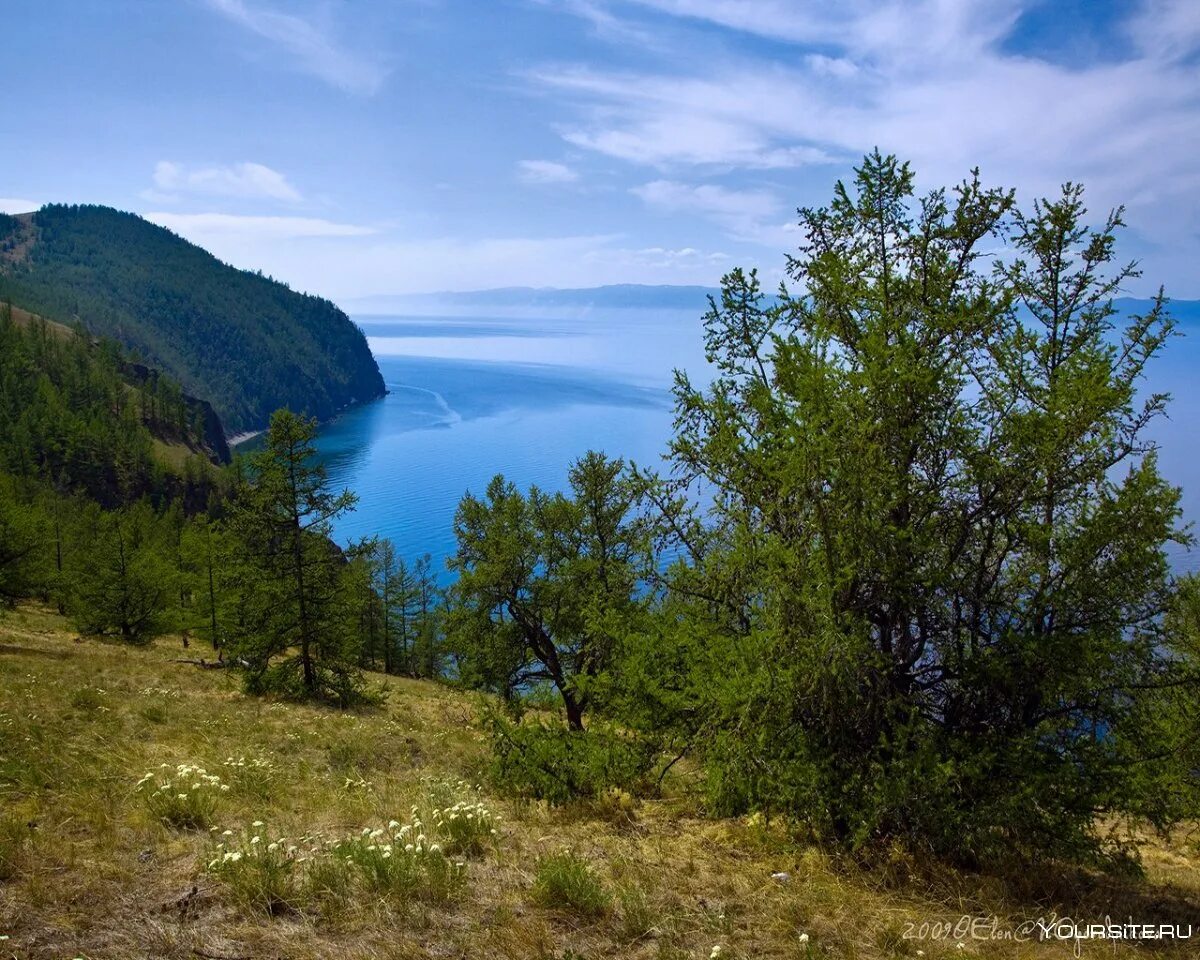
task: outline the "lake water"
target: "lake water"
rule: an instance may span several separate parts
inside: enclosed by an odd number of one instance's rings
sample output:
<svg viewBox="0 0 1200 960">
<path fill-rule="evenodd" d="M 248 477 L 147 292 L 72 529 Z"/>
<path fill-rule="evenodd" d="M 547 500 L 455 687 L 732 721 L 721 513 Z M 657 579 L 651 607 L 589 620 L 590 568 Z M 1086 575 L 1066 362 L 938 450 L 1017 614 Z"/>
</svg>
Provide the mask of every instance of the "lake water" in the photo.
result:
<svg viewBox="0 0 1200 960">
<path fill-rule="evenodd" d="M 392 538 L 402 555 L 411 559 L 428 552 L 440 572 L 454 550 L 453 515 L 465 491 L 480 494 L 498 471 L 524 489 L 532 483 L 551 490 L 564 487 L 569 463 L 591 448 L 656 467 L 671 429 L 670 371 L 676 366 L 704 375 L 699 311 L 612 310 L 568 318 L 549 316 L 356 316 L 367 335 L 390 392 L 387 398 L 349 412 L 322 428 L 318 445 L 335 486 L 352 488 L 360 497 L 358 509 L 337 523 L 336 534 L 343 541 L 374 533 Z M 1153 437 L 1161 443 L 1160 463 L 1165 476 L 1184 487 L 1185 517 L 1200 520 L 1200 474 L 1195 426 L 1200 406 L 1200 302 L 1176 304 L 1183 336 L 1174 340 L 1153 369 L 1151 387 L 1173 393 L 1170 419 L 1154 425 Z M 1182 570 L 1200 567 L 1200 551 L 1172 551 L 1173 564 Z"/>
<path fill-rule="evenodd" d="M 591 449 L 656 467 L 672 425 L 670 381 L 672 366 L 703 367 L 698 314 L 617 311 L 584 319 L 457 317 L 355 317 L 367 334 L 389 391 L 387 398 L 353 410 L 322 428 L 318 446 L 335 487 L 349 487 L 360 496 L 358 509 L 338 522 L 335 534 L 343 541 L 374 533 L 393 539 L 402 555 L 411 559 L 429 552 L 438 571 L 454 551 L 453 516 L 464 492 L 482 494 L 494 474 L 501 473 L 521 487 L 563 488 L 570 463 Z"/>
</svg>

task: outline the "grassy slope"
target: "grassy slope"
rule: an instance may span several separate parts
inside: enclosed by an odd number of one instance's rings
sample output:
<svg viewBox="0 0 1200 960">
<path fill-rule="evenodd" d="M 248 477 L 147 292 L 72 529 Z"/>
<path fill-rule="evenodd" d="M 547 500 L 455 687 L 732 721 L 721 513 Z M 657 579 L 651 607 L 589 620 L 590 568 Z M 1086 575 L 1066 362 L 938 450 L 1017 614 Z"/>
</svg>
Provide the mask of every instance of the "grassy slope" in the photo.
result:
<svg viewBox="0 0 1200 960">
<path fill-rule="evenodd" d="M 449 905 L 404 904 L 365 896 L 340 907 L 267 917 L 238 909 L 226 889 L 203 869 L 210 834 L 171 829 L 155 821 L 134 791 L 139 777 L 163 763 L 195 762 L 219 773 L 225 757 L 260 756 L 273 760 L 277 771 L 265 791 L 225 793 L 215 822 L 235 829 L 257 818 L 290 837 L 313 831 L 348 833 L 398 817 L 423 800 L 429 778 L 478 777 L 485 756 L 472 698 L 430 683 L 385 678 L 391 692 L 385 710 L 359 716 L 247 699 L 229 674 L 170 661 L 185 654 L 170 640 L 144 651 L 77 639 L 60 616 L 28 605 L 0 617 L 0 828 L 0 867 L 7 849 L 10 876 L 0 887 L 0 958 L 272 957 L 707 958 L 718 943 L 725 958 L 1068 957 L 1069 945 L 973 940 L 915 941 L 903 939 L 905 924 L 998 913 L 1005 928 L 1017 918 L 1053 912 L 1089 919 L 1112 915 L 1196 922 L 1200 893 L 1200 859 L 1188 838 L 1145 846 L 1150 885 L 1138 891 L 1083 884 L 1061 886 L 1056 898 L 1020 907 L 1000 882 L 946 873 L 894 882 L 906 865 L 869 873 L 836 864 L 822 851 L 743 821 L 704 821 L 675 784 L 664 800 L 641 805 L 630 822 L 590 807 L 556 810 L 484 796 L 503 819 L 496 847 L 469 861 L 466 893 Z M 535 905 L 531 895 L 538 856 L 568 847 L 586 858 L 614 896 L 612 909 L 597 919 Z M 1127 957 L 1145 952 L 1096 942 L 1083 945 L 1082 956 Z M 790 883 L 770 879 L 777 870 L 791 873 Z M 1180 948 L 1161 956 L 1196 956 Z"/>
</svg>

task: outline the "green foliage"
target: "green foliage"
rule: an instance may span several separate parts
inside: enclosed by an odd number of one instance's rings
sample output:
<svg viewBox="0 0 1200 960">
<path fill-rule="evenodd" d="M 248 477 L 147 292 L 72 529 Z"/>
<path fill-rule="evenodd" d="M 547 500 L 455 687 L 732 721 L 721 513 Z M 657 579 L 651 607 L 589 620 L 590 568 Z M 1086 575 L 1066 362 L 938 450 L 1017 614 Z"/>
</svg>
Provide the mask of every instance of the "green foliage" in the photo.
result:
<svg viewBox="0 0 1200 960">
<path fill-rule="evenodd" d="M 115 636 L 128 643 L 143 644 L 169 628 L 168 605 L 174 590 L 174 571 L 168 558 L 158 518 L 148 503 L 143 502 L 117 511 L 92 511 L 90 522 L 86 522 L 85 546 L 74 553 L 65 570 L 68 608 L 81 633 Z"/>
<path fill-rule="evenodd" d="M 587 917 L 596 917 L 607 913 L 611 907 L 612 897 L 602 882 L 595 874 L 586 860 L 566 850 L 540 857 L 537 863 L 533 894 L 534 901 L 543 906 L 570 910 Z"/>
<path fill-rule="evenodd" d="M 784 810 L 852 848 L 893 839 L 972 863 L 1017 855 L 1086 858 L 1101 854 L 1097 814 L 1150 813 L 1155 790 L 1181 788 L 1178 802 L 1153 811 L 1160 825 L 1196 807 L 1194 775 L 1181 772 L 1178 727 L 1162 700 L 1195 678 L 1194 657 L 1174 654 L 1163 627 L 1173 590 L 1162 545 L 1189 539 L 1179 530 L 1178 492 L 1161 478 L 1143 428 L 1164 410 L 1165 396 L 1139 396 L 1138 381 L 1173 329 L 1163 298 L 1119 329 L 1111 301 L 1134 269 L 1113 265 L 1119 210 L 1092 231 L 1076 185 L 1022 214 L 1010 193 L 982 188 L 977 177 L 914 202 L 910 168 L 875 152 L 827 208 L 801 210 L 802 245 L 788 272 L 805 294 L 765 298 L 753 273 L 731 272 L 705 319 L 707 349 L 718 376 L 703 390 L 678 374 L 674 480 L 655 491 L 666 533 L 679 551 L 663 648 L 641 655 L 646 664 L 688 669 L 686 680 L 668 672 L 647 687 L 703 755 L 714 810 Z M 980 262 L 1008 222 L 1016 258 L 1006 264 Z M 688 492 L 701 487 L 711 495 L 703 515 Z"/>
<path fill-rule="evenodd" d="M 596 723 L 586 730 L 576 730 L 561 724 L 532 721 L 513 723 L 497 713 L 489 717 L 492 757 L 491 777 L 498 786 L 514 794 L 560 804 L 577 798 L 600 799 L 611 788 L 642 791 L 659 754 L 657 745 Z"/>
<path fill-rule="evenodd" d="M 459 548 L 450 566 L 460 574 L 450 593 L 450 628 L 463 679 L 511 698 L 534 682 L 551 682 L 561 696 L 569 727 L 582 730 L 585 709 L 603 700 L 622 641 L 640 630 L 651 598 L 645 582 L 651 567 L 649 540 L 633 510 L 638 494 L 637 483 L 625 472 L 623 463 L 592 451 L 573 465 L 569 473 L 570 495 L 543 493 L 534 486 L 526 497 L 499 475 L 492 480 L 483 501 L 469 494 L 459 504 L 454 524 Z"/>
<path fill-rule="evenodd" d="M 49 554 L 44 548 L 49 538 L 48 519 L 42 510 L 25 496 L 20 484 L 13 478 L 0 473 L 0 606 L 11 604 L 17 600 L 46 590 L 50 579 Z"/>
<path fill-rule="evenodd" d="M 177 497 L 192 505 L 204 505 L 214 482 L 206 459 L 218 453 L 208 446 L 208 436 L 177 420 L 189 410 L 177 386 L 156 375 L 144 381 L 128 377 L 128 366 L 111 342 L 95 345 L 70 330 L 32 318 L 18 323 L 9 304 L 0 304 L 0 471 L 48 483 L 60 494 L 80 492 L 110 508 L 148 495 L 160 504 Z M 182 472 L 166 468 L 154 455 L 155 438 L 185 445 L 198 454 Z"/>
<path fill-rule="evenodd" d="M 273 415 L 265 448 L 250 458 L 250 476 L 234 498 L 230 520 L 235 544 L 236 593 L 231 645 L 236 655 L 248 663 L 247 686 L 251 692 L 270 692 L 293 698 L 324 698 L 344 706 L 370 699 L 358 668 L 361 641 L 349 612 L 347 562 L 331 539 L 331 521 L 354 506 L 356 498 L 348 490 L 336 495 L 328 491 L 324 468 L 314 462 L 315 421 L 284 410 Z"/>
<path fill-rule="evenodd" d="M 189 393 L 209 400 L 230 432 L 263 427 L 274 410 L 285 406 L 325 420 L 347 405 L 383 395 L 383 381 L 362 333 L 329 301 L 296 292 L 260 274 L 235 269 L 175 235 L 136 216 L 97 206 L 47 205 L 35 214 L 27 228 L 12 220 L 0 224 L 0 243 L 24 230 L 32 242 L 27 258 L 0 267 L 0 294 L 39 314 L 71 324 L 80 319 L 91 333 L 114 338 L 175 379 Z"/>
</svg>

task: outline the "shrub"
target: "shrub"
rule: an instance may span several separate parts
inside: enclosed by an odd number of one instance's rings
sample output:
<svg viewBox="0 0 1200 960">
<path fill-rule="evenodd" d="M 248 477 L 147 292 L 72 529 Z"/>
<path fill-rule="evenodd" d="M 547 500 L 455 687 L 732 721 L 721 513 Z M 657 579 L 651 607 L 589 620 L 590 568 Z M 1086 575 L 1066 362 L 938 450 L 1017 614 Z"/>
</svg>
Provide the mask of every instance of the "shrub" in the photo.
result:
<svg viewBox="0 0 1200 960">
<path fill-rule="evenodd" d="M 149 772 L 137 783 L 136 790 L 155 817 L 167 825 L 182 829 L 207 827 L 211 822 L 223 796 L 230 789 L 218 776 L 210 774 L 203 768 L 189 764 L 180 764 L 173 768 L 163 763 L 158 773 Z"/>
<path fill-rule="evenodd" d="M 567 850 L 541 857 L 537 864 L 533 895 L 534 901 L 544 906 L 571 910 L 586 916 L 598 916 L 608 912 L 611 902 L 611 896 L 585 860 Z"/>
<path fill-rule="evenodd" d="M 615 787 L 631 793 L 642 787 L 657 757 L 657 748 L 640 740 L 596 726 L 586 730 L 572 730 L 565 726 L 537 722 L 513 723 L 498 715 L 491 717 L 492 777 L 499 786 L 519 795 L 560 803 L 577 798 L 600 798 L 607 789 Z"/>
</svg>

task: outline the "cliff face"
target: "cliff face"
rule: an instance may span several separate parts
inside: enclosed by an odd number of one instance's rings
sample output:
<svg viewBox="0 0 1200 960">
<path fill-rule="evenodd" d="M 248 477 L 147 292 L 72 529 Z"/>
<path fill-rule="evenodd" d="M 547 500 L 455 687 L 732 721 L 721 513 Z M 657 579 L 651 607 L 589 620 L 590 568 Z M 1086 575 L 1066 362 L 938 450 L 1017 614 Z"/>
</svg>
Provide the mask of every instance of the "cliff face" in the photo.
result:
<svg viewBox="0 0 1200 960">
<path fill-rule="evenodd" d="M 31 215 L 0 218 L 0 295 L 45 317 L 69 324 L 81 323 L 93 334 L 116 340 L 148 367 L 159 369 L 179 383 L 188 395 L 208 401 L 229 433 L 265 428 L 274 409 L 285 407 L 325 420 L 346 407 L 384 394 L 384 383 L 362 333 L 332 302 L 296 291 L 261 274 L 235 269 L 167 230 L 133 215 L 102 207 L 50 205 Z"/>
<path fill-rule="evenodd" d="M 211 404 L 206 401 L 183 393 L 182 398 L 188 422 L 200 426 L 200 438 L 179 438 L 174 431 L 160 423 L 149 423 L 150 430 L 157 438 L 169 442 L 184 442 L 195 452 L 205 454 L 216 466 L 230 463 L 231 454 L 220 419 Z M 160 377 L 159 372 L 143 364 L 129 361 L 120 361 L 120 369 L 123 376 L 131 385 L 153 389 Z"/>
</svg>

